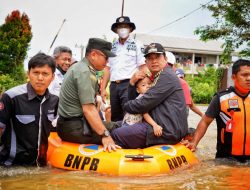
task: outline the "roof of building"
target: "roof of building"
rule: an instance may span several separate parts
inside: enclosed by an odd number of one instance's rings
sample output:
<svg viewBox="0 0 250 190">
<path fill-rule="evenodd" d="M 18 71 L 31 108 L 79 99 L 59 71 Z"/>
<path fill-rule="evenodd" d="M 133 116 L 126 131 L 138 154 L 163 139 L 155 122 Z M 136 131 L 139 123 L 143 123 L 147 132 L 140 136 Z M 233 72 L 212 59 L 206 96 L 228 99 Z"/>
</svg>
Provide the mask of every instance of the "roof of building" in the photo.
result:
<svg viewBox="0 0 250 190">
<path fill-rule="evenodd" d="M 176 37 L 160 36 L 145 34 L 136 34 L 136 39 L 137 39 L 142 42 L 146 46 L 153 42 L 158 43 L 159 43 L 164 46 L 164 47 L 167 51 L 180 52 L 188 52 L 193 53 L 204 54 L 221 55 L 223 51 L 222 46 L 223 43 L 219 41 L 211 40 L 206 42 L 196 39 L 186 38 Z"/>
</svg>

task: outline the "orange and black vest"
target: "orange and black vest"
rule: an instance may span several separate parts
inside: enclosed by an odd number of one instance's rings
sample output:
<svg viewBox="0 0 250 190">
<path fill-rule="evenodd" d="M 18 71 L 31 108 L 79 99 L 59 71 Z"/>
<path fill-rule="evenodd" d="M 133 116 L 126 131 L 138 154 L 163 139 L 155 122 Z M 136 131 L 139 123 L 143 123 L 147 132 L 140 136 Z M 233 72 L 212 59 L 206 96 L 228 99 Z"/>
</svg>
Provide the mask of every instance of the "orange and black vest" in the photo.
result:
<svg viewBox="0 0 250 190">
<path fill-rule="evenodd" d="M 245 98 L 236 93 L 233 87 L 231 87 L 224 91 L 217 94 L 219 99 L 220 105 L 220 110 L 219 117 L 216 118 L 218 127 L 217 130 L 217 152 L 216 157 L 227 157 L 246 158 L 250 158 L 250 93 Z"/>
</svg>

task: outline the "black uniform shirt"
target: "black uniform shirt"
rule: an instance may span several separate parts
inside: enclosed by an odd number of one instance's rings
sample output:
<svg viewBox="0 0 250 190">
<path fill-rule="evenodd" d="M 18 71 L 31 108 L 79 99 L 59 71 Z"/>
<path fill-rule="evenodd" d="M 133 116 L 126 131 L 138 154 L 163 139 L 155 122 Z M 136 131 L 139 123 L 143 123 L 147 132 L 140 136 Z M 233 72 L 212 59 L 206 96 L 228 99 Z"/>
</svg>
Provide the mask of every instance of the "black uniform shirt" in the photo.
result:
<svg viewBox="0 0 250 190">
<path fill-rule="evenodd" d="M 34 165 L 38 159 L 38 165 L 46 165 L 46 154 L 48 146 L 48 137 L 52 126 L 51 122 L 54 120 L 57 113 L 58 101 L 58 97 L 49 93 L 48 89 L 43 97 L 38 96 L 35 92 L 30 83 L 29 83 L 12 88 L 5 92 L 0 101 L 0 128 L 4 130 L 1 140 L 3 145 L 0 149 L 0 164 L 7 165 L 17 164 L 18 165 Z"/>
<path fill-rule="evenodd" d="M 147 134 L 146 144 L 149 146 L 157 144 L 175 144 L 179 142 L 187 133 L 188 128 L 185 99 L 183 91 L 178 78 L 170 67 L 166 67 L 159 75 L 154 81 L 155 85 L 148 90 L 141 98 L 137 99 L 131 100 L 136 94 L 132 92 L 134 87 L 129 86 L 130 89 L 128 89 L 130 102 L 129 100 L 125 105 L 124 108 L 128 113 L 137 114 L 149 113 L 156 123 L 162 127 L 163 127 L 163 135 L 159 137 L 155 137 L 152 127 L 148 127 Z"/>
</svg>

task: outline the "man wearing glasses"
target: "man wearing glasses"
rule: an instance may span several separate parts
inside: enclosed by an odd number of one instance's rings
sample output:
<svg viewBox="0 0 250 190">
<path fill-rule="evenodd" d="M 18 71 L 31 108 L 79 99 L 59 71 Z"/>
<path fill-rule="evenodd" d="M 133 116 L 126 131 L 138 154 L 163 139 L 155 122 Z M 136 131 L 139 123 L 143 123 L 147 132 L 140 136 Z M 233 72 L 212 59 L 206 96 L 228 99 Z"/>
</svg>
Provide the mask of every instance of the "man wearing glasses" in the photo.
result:
<svg viewBox="0 0 250 190">
<path fill-rule="evenodd" d="M 49 88 L 50 92 L 58 96 L 59 96 L 60 90 L 64 77 L 65 74 L 69 68 L 72 64 L 72 53 L 71 49 L 65 46 L 59 46 L 54 49 L 53 56 L 55 60 L 56 64 L 55 78 L 54 79 L 50 85 Z"/>
<path fill-rule="evenodd" d="M 88 143 L 99 144 L 103 144 L 105 150 L 112 151 L 119 147 L 114 142 L 110 135 L 109 131 L 112 127 L 116 127 L 114 123 L 108 122 L 103 123 L 96 107 L 96 97 L 98 89 L 98 85 L 96 77 L 96 71 L 103 70 L 107 63 L 108 57 L 113 57 L 116 55 L 111 52 L 111 43 L 98 38 L 90 38 L 86 49 L 85 58 L 71 67 L 66 74 L 60 92 L 58 113 L 59 117 L 57 123 L 57 131 L 62 140 L 72 142 L 84 144 Z"/>
</svg>

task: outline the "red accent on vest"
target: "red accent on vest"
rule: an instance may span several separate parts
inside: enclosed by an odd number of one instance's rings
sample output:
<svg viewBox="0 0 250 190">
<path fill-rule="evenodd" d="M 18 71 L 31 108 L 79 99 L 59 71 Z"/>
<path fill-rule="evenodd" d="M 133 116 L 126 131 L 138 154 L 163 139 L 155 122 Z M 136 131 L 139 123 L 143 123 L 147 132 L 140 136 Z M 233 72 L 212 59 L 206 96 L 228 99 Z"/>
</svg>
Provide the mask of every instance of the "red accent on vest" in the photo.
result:
<svg viewBox="0 0 250 190">
<path fill-rule="evenodd" d="M 243 98 L 236 94 L 233 90 L 229 90 L 226 94 L 220 94 L 220 111 L 227 115 L 228 116 L 230 116 L 230 119 L 226 122 L 224 128 L 222 125 L 222 129 L 226 128 L 225 129 L 224 134 L 228 132 L 232 133 L 232 145 L 231 154 L 235 156 L 239 156 L 244 155 L 250 156 L 250 95 L 247 96 L 249 97 Z M 225 141 L 226 143 L 226 139 L 223 140 L 220 134 L 221 142 Z M 223 144 L 227 147 L 229 145 Z M 223 137 L 226 138 L 226 136 Z"/>
</svg>

